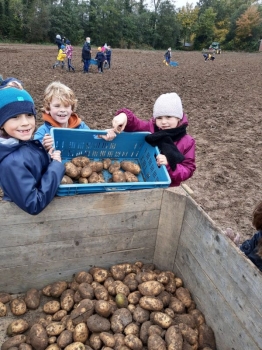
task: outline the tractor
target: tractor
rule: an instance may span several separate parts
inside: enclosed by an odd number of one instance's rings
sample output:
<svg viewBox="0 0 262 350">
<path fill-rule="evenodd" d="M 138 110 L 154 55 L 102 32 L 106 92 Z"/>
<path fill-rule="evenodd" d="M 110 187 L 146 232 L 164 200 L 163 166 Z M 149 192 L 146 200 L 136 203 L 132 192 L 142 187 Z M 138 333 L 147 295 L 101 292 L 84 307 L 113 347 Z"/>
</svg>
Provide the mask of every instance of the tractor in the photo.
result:
<svg viewBox="0 0 262 350">
<path fill-rule="evenodd" d="M 212 43 L 209 47 L 209 49 L 214 50 L 216 54 L 221 54 L 221 50 L 220 43 L 218 42 L 212 42 Z"/>
</svg>

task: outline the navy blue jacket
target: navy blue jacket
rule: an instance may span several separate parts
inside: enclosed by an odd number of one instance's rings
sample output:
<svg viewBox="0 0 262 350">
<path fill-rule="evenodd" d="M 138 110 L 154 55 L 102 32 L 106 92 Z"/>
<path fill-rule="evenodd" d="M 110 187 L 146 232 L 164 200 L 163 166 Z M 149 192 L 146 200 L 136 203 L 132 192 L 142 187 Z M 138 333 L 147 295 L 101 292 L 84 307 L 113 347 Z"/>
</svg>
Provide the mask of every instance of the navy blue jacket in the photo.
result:
<svg viewBox="0 0 262 350">
<path fill-rule="evenodd" d="M 31 141 L 19 142 L 12 144 L 5 144 L 0 142 L 0 185 L 4 192 L 3 200 L 12 201 L 23 210 L 31 215 L 35 215 L 39 213 L 51 202 L 55 195 L 65 171 L 64 164 L 55 160 L 51 161 L 50 157 L 43 147 L 40 141 L 32 140 Z"/>
<path fill-rule="evenodd" d="M 105 60 L 105 56 L 103 52 L 97 52 L 97 55 L 96 53 L 95 59 L 99 62 L 104 62 Z"/>
<path fill-rule="evenodd" d="M 245 253 L 246 256 L 262 271 L 262 258 L 257 255 L 257 246 L 260 239 L 262 239 L 262 232 L 260 231 L 259 231 L 249 240 L 244 241 L 240 247 L 240 250 Z"/>
<path fill-rule="evenodd" d="M 85 60 L 90 60 L 91 58 L 91 48 L 90 43 L 85 42 L 84 46 L 83 44 L 82 53 L 82 59 Z"/>
<path fill-rule="evenodd" d="M 111 59 L 111 55 L 112 51 L 111 50 L 107 50 L 106 53 L 106 57 L 107 61 L 110 61 Z"/>
</svg>

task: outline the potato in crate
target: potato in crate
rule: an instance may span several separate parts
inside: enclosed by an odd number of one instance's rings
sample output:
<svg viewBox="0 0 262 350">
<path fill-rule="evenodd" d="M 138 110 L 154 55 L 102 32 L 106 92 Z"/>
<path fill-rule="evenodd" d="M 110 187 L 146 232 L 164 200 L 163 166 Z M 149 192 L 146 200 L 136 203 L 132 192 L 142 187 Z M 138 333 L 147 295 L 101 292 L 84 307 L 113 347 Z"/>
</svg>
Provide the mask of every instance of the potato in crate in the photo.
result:
<svg viewBox="0 0 262 350">
<path fill-rule="evenodd" d="M 155 157 L 159 152 L 158 147 L 153 147 L 145 141 L 146 132 L 121 133 L 112 141 L 106 141 L 99 137 L 107 132 L 98 130 L 80 130 L 61 128 L 52 128 L 51 133 L 54 140 L 55 149 L 60 150 L 63 162 L 67 168 L 76 168 L 71 160 L 77 157 L 86 157 L 88 165 L 92 166 L 105 163 L 105 160 L 109 161 L 112 166 L 118 166 L 118 170 L 119 180 L 113 179 L 113 173 L 108 166 L 103 166 L 102 170 L 93 171 L 98 175 L 93 183 L 87 175 L 88 167 L 78 168 L 78 173 L 74 174 L 70 184 L 61 184 L 58 189 L 57 196 L 63 196 L 99 192 L 110 192 L 126 190 L 134 190 L 159 187 L 164 188 L 168 187 L 171 182 L 169 175 L 165 166 L 158 167 Z M 122 176 L 130 166 L 130 163 L 126 164 L 124 162 L 131 162 L 131 168 L 140 169 L 140 173 L 134 175 L 138 178 L 132 181 L 134 173 L 130 173 L 127 181 L 128 174 L 123 180 Z M 79 183 L 83 178 L 86 178 L 86 183 Z"/>
</svg>

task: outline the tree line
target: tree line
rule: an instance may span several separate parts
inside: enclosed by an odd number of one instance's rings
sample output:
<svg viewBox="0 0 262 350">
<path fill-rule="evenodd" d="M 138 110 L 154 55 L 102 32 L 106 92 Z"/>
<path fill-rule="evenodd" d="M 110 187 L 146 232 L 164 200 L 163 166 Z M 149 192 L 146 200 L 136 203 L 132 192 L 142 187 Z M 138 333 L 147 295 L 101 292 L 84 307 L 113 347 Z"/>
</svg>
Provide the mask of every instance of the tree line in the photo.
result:
<svg viewBox="0 0 262 350">
<path fill-rule="evenodd" d="M 165 49 L 170 46 L 175 49 L 181 49 L 188 43 L 192 44 L 192 48 L 197 49 L 207 48 L 213 40 L 220 42 L 223 48 L 229 50 L 236 50 L 257 51 L 262 34 L 262 6 L 259 0 L 199 0 L 196 6 L 188 3 L 181 8 L 176 8 L 176 2 L 171 0 L 40 0 L 0 0 L 0 41 L 12 42 L 41 43 L 54 43 L 56 34 L 69 38 L 74 46 L 83 43 L 86 36 L 91 36 L 93 44 L 100 45 L 108 42 L 112 47 L 125 48 Z"/>
</svg>

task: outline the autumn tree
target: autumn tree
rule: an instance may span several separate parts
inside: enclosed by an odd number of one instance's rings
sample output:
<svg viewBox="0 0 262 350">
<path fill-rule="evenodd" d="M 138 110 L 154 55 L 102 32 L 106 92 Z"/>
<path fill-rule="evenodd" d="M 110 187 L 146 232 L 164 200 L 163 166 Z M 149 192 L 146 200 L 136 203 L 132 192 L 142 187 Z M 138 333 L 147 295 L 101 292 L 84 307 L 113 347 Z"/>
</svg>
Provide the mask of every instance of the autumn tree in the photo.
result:
<svg viewBox="0 0 262 350">
<path fill-rule="evenodd" d="M 198 17 L 199 8 L 197 7 L 193 8 L 193 4 L 186 3 L 186 6 L 183 6 L 178 13 L 177 16 L 178 21 L 180 25 L 181 31 L 181 38 L 183 39 L 184 45 L 186 41 L 190 41 L 190 38 L 194 30 L 194 27 L 197 21 Z"/>
<path fill-rule="evenodd" d="M 258 28 L 261 23 L 260 13 L 259 12 L 257 6 L 251 6 L 244 12 L 236 22 L 237 29 L 236 30 L 236 37 L 240 39 L 245 39 L 254 35 L 254 31 Z"/>
</svg>

